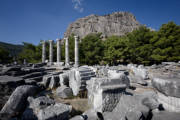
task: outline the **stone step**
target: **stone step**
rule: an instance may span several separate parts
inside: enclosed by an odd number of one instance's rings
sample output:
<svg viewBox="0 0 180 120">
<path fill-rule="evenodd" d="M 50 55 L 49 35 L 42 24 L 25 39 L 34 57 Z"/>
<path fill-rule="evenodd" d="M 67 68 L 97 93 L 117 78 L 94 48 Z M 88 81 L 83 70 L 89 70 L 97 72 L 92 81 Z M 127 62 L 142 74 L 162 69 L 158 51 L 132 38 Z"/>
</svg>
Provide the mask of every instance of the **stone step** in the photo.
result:
<svg viewBox="0 0 180 120">
<path fill-rule="evenodd" d="M 43 78 L 43 76 L 37 76 L 39 77 L 35 77 L 26 79 L 24 80 L 35 80 L 37 82 L 42 82 Z"/>
<path fill-rule="evenodd" d="M 89 69 L 85 69 L 87 70 L 79 70 L 78 69 L 79 73 L 91 72 L 93 70 Z"/>
<path fill-rule="evenodd" d="M 79 78 L 82 80 L 90 80 L 92 76 L 93 77 L 96 77 L 96 75 L 89 75 L 87 76 L 83 76 Z"/>
<path fill-rule="evenodd" d="M 86 76 L 91 75 L 95 75 L 95 72 L 91 71 L 92 72 L 86 72 L 80 73 L 80 76 Z"/>
<path fill-rule="evenodd" d="M 42 76 L 47 73 L 43 72 L 35 72 L 33 73 L 27 74 L 19 77 L 22 77 L 24 79 L 32 78 L 40 76 Z"/>
</svg>

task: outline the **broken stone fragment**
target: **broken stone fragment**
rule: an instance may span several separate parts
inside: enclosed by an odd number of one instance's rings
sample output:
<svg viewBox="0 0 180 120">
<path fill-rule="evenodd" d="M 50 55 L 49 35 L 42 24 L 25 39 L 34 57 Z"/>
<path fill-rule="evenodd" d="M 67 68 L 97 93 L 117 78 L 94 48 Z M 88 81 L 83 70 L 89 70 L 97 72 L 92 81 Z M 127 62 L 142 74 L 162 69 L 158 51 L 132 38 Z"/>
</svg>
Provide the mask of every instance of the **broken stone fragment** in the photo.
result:
<svg viewBox="0 0 180 120">
<path fill-rule="evenodd" d="M 180 114 L 176 112 L 160 111 L 158 112 L 153 112 L 153 115 L 151 120 L 179 120 L 180 118 Z"/>
<path fill-rule="evenodd" d="M 180 98 L 180 78 L 178 76 L 174 77 L 166 76 L 157 76 L 159 77 L 155 77 L 152 81 L 152 84 L 154 88 L 155 88 L 160 92 L 166 95 L 167 96 L 175 97 Z"/>
<path fill-rule="evenodd" d="M 9 99 L 4 106 L 1 111 L 3 113 L 7 113 L 11 116 L 12 116 L 22 113 L 25 109 L 27 104 L 27 100 L 28 96 L 33 96 L 38 92 L 38 88 L 36 86 L 28 85 L 25 85 L 17 87 L 10 97 Z"/>
<path fill-rule="evenodd" d="M 145 67 L 141 65 L 137 67 L 135 66 L 137 65 L 129 64 L 128 67 L 133 73 L 135 76 L 139 76 L 143 78 L 141 79 L 147 80 L 145 79 L 149 79 L 148 72 L 148 71 Z"/>
<path fill-rule="evenodd" d="M 82 91 L 86 90 L 86 86 L 87 82 L 88 81 L 92 78 L 96 76 L 93 70 L 86 66 L 82 66 L 82 67 L 77 68 L 70 71 L 69 76 L 69 85 L 71 89 L 72 87 L 73 95 L 76 96 L 77 96 L 80 91 Z"/>
<path fill-rule="evenodd" d="M 43 82 L 42 82 L 45 87 L 47 88 L 48 87 L 50 83 L 51 77 L 50 75 L 47 75 L 43 76 Z"/>
<path fill-rule="evenodd" d="M 53 89 L 58 87 L 60 85 L 59 82 L 60 80 L 58 75 L 52 75 L 49 85 L 49 88 Z"/>
<path fill-rule="evenodd" d="M 158 102 L 162 104 L 164 109 L 167 111 L 172 112 L 180 112 L 180 98 L 175 97 L 167 96 L 164 94 L 160 92 L 156 92 L 158 93 Z"/>
<path fill-rule="evenodd" d="M 128 95 L 124 94 L 125 95 L 122 95 L 119 102 L 115 108 L 114 108 L 112 112 L 105 112 L 104 115 L 104 119 L 106 120 L 110 119 L 108 120 L 141 120 L 139 119 L 144 118 L 146 119 L 149 113 L 150 109 L 146 106 L 142 104 L 142 99 L 141 97 L 132 95 Z"/>
<path fill-rule="evenodd" d="M 73 96 L 73 93 L 71 88 L 65 86 L 61 86 L 57 88 L 56 91 L 57 96 L 65 99 L 65 98 L 69 98 Z"/>
<path fill-rule="evenodd" d="M 92 78 L 88 83 L 87 90 L 88 88 L 88 97 L 89 103 L 93 108 L 95 110 L 99 112 L 112 111 L 115 107 L 116 105 L 119 101 L 121 96 L 125 91 L 125 90 L 127 87 L 126 83 L 124 80 L 118 79 L 100 78 Z M 125 77 L 121 77 L 122 79 Z M 127 78 L 126 80 L 128 80 Z"/>
<path fill-rule="evenodd" d="M 41 96 L 37 98 L 29 97 L 28 96 L 29 107 L 33 109 L 35 111 L 39 111 L 39 109 L 42 109 L 48 106 L 55 104 L 55 101 L 45 96 Z"/>
<path fill-rule="evenodd" d="M 145 81 L 142 77 L 138 76 L 133 76 L 135 75 L 130 74 L 128 77 L 131 83 L 136 83 L 141 85 L 146 86 L 148 85 L 147 81 Z"/>
<path fill-rule="evenodd" d="M 59 103 L 54 104 L 56 105 L 51 105 L 45 108 L 40 110 L 38 113 L 37 118 L 38 116 L 38 120 L 47 120 L 51 119 L 56 120 L 68 120 L 69 114 L 71 112 L 72 108 L 73 107 L 65 104 Z"/>
<path fill-rule="evenodd" d="M 64 85 L 69 87 L 69 72 L 67 72 L 59 75 L 60 81 L 60 85 L 63 86 Z"/>
<path fill-rule="evenodd" d="M 41 96 L 37 98 L 29 97 L 28 98 L 29 105 L 24 112 L 22 116 L 22 119 L 25 120 L 38 120 L 37 116 L 40 110 L 45 108 L 51 105 L 54 105 L 55 103 L 55 101 L 45 96 Z"/>
</svg>

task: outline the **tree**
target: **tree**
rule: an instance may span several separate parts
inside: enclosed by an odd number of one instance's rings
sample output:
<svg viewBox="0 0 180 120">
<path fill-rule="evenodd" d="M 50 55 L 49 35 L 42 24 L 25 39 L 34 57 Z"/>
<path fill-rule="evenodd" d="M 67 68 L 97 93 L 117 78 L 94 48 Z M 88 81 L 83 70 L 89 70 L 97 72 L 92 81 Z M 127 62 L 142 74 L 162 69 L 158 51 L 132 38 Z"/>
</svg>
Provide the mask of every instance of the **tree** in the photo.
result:
<svg viewBox="0 0 180 120">
<path fill-rule="evenodd" d="M 103 57 L 103 44 L 100 36 L 102 35 L 99 33 L 97 34 L 90 34 L 88 35 L 84 38 L 82 40 L 80 44 L 80 63 L 85 64 L 92 65 L 101 63 L 99 62 L 102 61 Z"/>
<path fill-rule="evenodd" d="M 136 30 L 135 30 L 132 32 L 127 34 L 127 38 L 128 40 L 126 42 L 127 50 L 127 54 L 129 54 L 129 61 L 133 63 L 142 64 L 140 63 L 145 64 L 150 64 L 151 60 L 152 60 L 150 56 L 151 56 L 152 50 L 152 46 L 150 42 L 150 40 L 153 36 L 156 33 L 147 28 L 148 27 L 142 26 L 140 27 Z"/>
<path fill-rule="evenodd" d="M 125 51 L 126 46 L 125 43 L 126 39 L 125 37 L 111 36 L 110 38 L 109 36 L 106 40 L 105 42 L 104 40 L 104 59 L 106 62 L 107 63 L 113 65 L 111 64 L 115 64 L 119 62 L 118 61 L 124 62 L 125 58 L 126 60 Z"/>
<path fill-rule="evenodd" d="M 0 47 L 0 63 L 8 63 L 12 61 L 12 56 L 11 58 L 9 53 L 5 48 L 1 47 Z"/>
<path fill-rule="evenodd" d="M 158 64 L 159 63 L 163 61 L 174 61 L 176 62 L 180 60 L 180 30 L 180 26 L 175 24 L 174 22 L 168 22 L 167 24 L 163 24 L 158 32 L 154 36 L 151 40 L 151 44 L 153 45 L 153 52 L 151 56 L 155 62 L 156 60 Z"/>
<path fill-rule="evenodd" d="M 36 46 L 30 43 L 24 43 L 26 42 L 23 43 L 24 45 L 23 51 L 19 54 L 18 59 L 20 62 L 23 62 L 25 58 L 27 61 L 27 62 L 36 63 L 41 61 L 41 50 L 42 52 L 41 47 L 40 45 Z"/>
</svg>

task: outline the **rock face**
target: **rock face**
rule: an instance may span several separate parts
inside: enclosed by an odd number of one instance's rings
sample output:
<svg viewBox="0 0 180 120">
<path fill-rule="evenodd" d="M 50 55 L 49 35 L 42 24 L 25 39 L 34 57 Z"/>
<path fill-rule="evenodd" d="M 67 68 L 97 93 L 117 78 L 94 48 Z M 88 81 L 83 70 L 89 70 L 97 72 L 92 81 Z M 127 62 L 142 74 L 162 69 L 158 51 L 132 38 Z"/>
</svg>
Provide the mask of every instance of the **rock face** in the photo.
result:
<svg viewBox="0 0 180 120">
<path fill-rule="evenodd" d="M 67 37 L 71 35 L 73 33 L 77 35 L 81 38 L 82 38 L 87 35 L 91 33 L 102 33 L 102 36 L 105 37 L 114 35 L 121 36 L 125 34 L 126 33 L 131 32 L 135 29 L 139 27 L 140 25 L 136 20 L 134 15 L 130 13 L 126 12 L 116 12 L 114 13 L 102 16 L 95 15 L 91 15 L 83 18 L 81 18 L 69 25 L 69 26 L 66 32 L 65 33 L 65 37 Z"/>
</svg>

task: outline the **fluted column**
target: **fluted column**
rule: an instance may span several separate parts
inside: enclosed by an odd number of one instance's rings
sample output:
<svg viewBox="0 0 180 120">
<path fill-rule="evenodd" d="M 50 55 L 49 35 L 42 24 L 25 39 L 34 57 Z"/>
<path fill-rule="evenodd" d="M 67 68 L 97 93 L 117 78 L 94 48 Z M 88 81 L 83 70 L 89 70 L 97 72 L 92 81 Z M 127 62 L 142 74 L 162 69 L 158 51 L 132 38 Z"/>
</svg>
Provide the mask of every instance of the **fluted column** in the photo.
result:
<svg viewBox="0 0 180 120">
<path fill-rule="evenodd" d="M 65 65 L 68 66 L 69 66 L 69 42 L 68 38 L 64 38 L 65 40 Z"/>
<path fill-rule="evenodd" d="M 61 62 L 61 42 L 60 44 L 61 40 L 60 39 L 56 39 L 57 43 L 57 63 Z"/>
<path fill-rule="evenodd" d="M 45 41 L 42 41 L 42 63 L 45 63 L 46 57 L 46 48 Z"/>
<path fill-rule="evenodd" d="M 75 65 L 73 66 L 78 67 L 79 65 L 79 45 L 78 36 L 74 36 L 75 42 Z"/>
<path fill-rule="evenodd" d="M 53 63 L 53 40 L 49 40 L 49 62 L 51 66 Z"/>
</svg>

